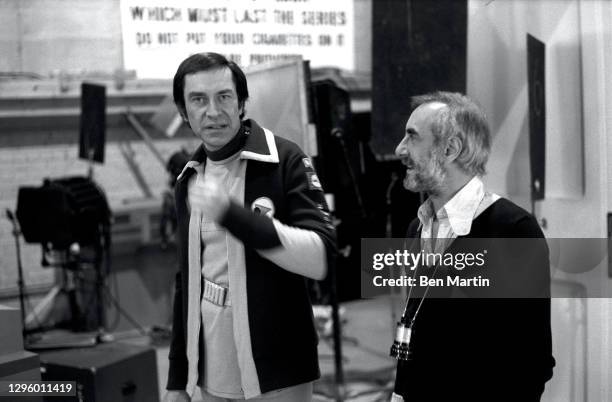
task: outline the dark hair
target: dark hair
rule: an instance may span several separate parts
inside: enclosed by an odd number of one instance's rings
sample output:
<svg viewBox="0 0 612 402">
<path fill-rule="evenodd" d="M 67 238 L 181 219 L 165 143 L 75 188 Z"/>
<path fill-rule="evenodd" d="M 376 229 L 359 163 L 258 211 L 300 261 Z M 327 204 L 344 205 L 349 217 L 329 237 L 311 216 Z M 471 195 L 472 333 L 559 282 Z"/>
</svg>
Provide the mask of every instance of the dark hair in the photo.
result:
<svg viewBox="0 0 612 402">
<path fill-rule="evenodd" d="M 486 171 L 485 167 L 490 153 L 491 143 L 490 129 L 483 111 L 478 104 L 463 94 L 446 92 L 436 92 L 413 97 L 412 102 L 413 110 L 422 105 L 430 103 L 442 103 L 448 107 L 440 109 L 430 125 L 434 136 L 434 141 L 436 145 L 453 136 L 460 138 L 462 143 L 462 149 L 456 161 L 463 170 L 471 174 L 484 175 Z"/>
<path fill-rule="evenodd" d="M 228 68 L 231 70 L 234 84 L 236 89 L 239 105 L 243 110 L 240 116 L 241 120 L 244 116 L 244 105 L 249 96 L 246 77 L 244 73 L 238 65 L 221 54 L 210 52 L 193 54 L 185 59 L 179 66 L 173 80 L 173 95 L 174 101 L 181 114 L 185 116 L 184 84 L 186 75 L 209 70 Z"/>
</svg>

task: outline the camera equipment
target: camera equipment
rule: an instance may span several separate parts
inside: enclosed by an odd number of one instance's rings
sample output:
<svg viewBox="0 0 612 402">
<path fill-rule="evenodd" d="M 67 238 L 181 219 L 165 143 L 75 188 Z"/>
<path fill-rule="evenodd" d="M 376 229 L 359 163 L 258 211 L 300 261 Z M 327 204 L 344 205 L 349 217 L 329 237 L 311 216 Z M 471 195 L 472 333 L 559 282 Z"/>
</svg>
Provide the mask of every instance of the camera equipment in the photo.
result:
<svg viewBox="0 0 612 402">
<path fill-rule="evenodd" d="M 82 315 L 77 306 L 76 287 L 74 283 L 74 275 L 83 276 L 84 272 L 72 273 L 68 271 L 79 271 L 86 266 L 92 267 L 95 274 L 95 295 L 89 296 L 90 303 L 96 307 L 95 321 L 90 324 L 95 325 L 100 332 L 104 326 L 104 316 L 102 298 L 102 288 L 104 284 L 105 272 L 109 267 L 110 245 L 110 223 L 111 213 L 104 193 L 93 181 L 85 177 L 69 177 L 57 179 L 45 179 L 41 187 L 19 187 L 16 215 L 21 227 L 21 231 L 27 243 L 40 243 L 43 250 L 42 266 L 53 266 L 63 268 L 64 282 L 59 292 L 67 294 L 72 318 L 70 325 L 74 331 L 88 328 L 87 315 Z M 102 261 L 106 261 L 106 270 L 102 269 Z"/>
<path fill-rule="evenodd" d="M 410 342 L 415 321 L 431 286 L 428 284 L 422 296 L 416 306 L 416 310 L 411 314 L 409 313 L 411 296 L 414 288 L 411 285 L 406 299 L 404 311 L 400 320 L 397 324 L 394 342 L 390 350 L 390 356 L 399 360 L 407 361 L 411 359 Z M 431 278 L 434 278 L 440 265 L 436 265 Z M 412 278 L 414 279 L 417 274 L 418 269 L 414 271 Z"/>
<path fill-rule="evenodd" d="M 50 180 L 46 179 L 42 187 L 20 187 L 18 195 L 17 215 L 25 240 L 29 243 L 40 243 L 44 246 L 50 246 L 54 249 L 66 249 L 74 243 L 78 243 L 82 246 L 99 244 L 100 238 L 108 227 L 110 219 L 110 210 L 105 196 L 101 189 L 90 179 L 83 177 L 69 177 L 60 179 Z"/>
<path fill-rule="evenodd" d="M 390 356 L 399 360 L 405 361 L 410 360 L 410 347 L 409 347 L 412 331 L 412 329 L 409 323 L 407 318 L 404 314 L 401 319 L 397 324 L 396 330 L 396 334 L 393 345 L 391 347 Z"/>
</svg>

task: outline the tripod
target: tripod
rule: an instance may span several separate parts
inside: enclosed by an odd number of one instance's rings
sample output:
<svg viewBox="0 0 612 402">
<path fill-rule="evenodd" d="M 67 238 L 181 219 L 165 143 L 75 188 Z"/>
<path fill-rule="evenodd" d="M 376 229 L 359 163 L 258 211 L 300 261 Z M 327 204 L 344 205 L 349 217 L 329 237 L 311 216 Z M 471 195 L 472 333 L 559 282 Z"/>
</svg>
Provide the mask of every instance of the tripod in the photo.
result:
<svg viewBox="0 0 612 402">
<path fill-rule="evenodd" d="M 102 294 L 105 278 L 102 268 L 103 253 L 101 245 L 93 245 L 93 257 L 88 258 L 83 256 L 78 243 L 73 243 L 68 250 L 56 250 L 43 247 L 43 260 L 42 265 L 60 268 L 62 272 L 62 284 L 55 287 L 37 308 L 49 310 L 58 300 L 61 295 L 67 297 L 70 314 L 70 318 L 48 326 L 38 328 L 34 331 L 42 332 L 55 328 L 67 328 L 73 332 L 68 335 L 62 334 L 61 339 L 51 336 L 28 343 L 28 349 L 68 348 L 77 347 L 94 346 L 105 341 L 105 321 Z M 79 306 L 78 297 L 77 275 L 84 275 L 83 267 L 90 264 L 94 270 L 95 278 L 93 295 L 86 295 L 90 306 L 91 302 L 95 297 L 95 317 L 94 321 L 95 333 L 85 332 L 93 325 L 88 322 L 87 308 L 84 312 Z"/>
<path fill-rule="evenodd" d="M 26 319 L 25 310 L 25 305 L 26 293 L 21 256 L 21 248 L 20 241 L 21 231 L 18 220 L 10 209 L 6 209 L 6 215 L 13 227 L 12 233 L 15 241 L 18 278 L 17 284 L 18 284 L 20 307 L 20 313 L 22 328 L 22 336 L 24 340 L 24 344 L 29 345 L 33 334 L 51 329 L 51 327 L 40 326 L 33 328 L 27 326 L 34 320 L 38 320 L 38 315 L 35 310 Z M 73 328 L 77 325 L 81 317 L 76 300 L 74 285 L 67 288 L 67 289 L 56 285 L 36 308 L 39 312 L 47 306 L 51 305 L 62 292 L 68 295 L 71 316 L 71 325 Z M 67 278 L 64 274 L 64 283 L 67 283 Z M 43 259 L 43 266 L 47 262 Z"/>
<path fill-rule="evenodd" d="M 21 256 L 19 224 L 10 210 L 6 210 L 7 216 L 12 223 L 17 255 L 18 281 L 19 294 L 24 343 L 27 349 L 47 349 L 94 346 L 104 340 L 104 321 L 102 297 L 102 289 L 104 278 L 101 267 L 101 257 L 98 250 L 92 260 L 84 260 L 80 254 L 80 249 L 76 243 L 71 246 L 69 250 L 52 250 L 43 245 L 43 266 L 56 267 L 62 269 L 62 283 L 55 285 L 26 318 L 25 311 L 25 305 L 26 293 Z M 93 263 L 96 277 L 95 285 L 96 309 L 96 334 L 86 333 L 76 333 L 87 329 L 86 314 L 79 308 L 75 275 L 83 264 L 88 262 Z M 45 325 L 41 325 L 52 313 L 53 307 L 60 304 L 60 297 L 66 297 L 69 310 L 69 319 Z M 74 332 L 70 335 L 52 336 L 46 337 L 40 334 L 56 328 L 67 328 Z M 32 327 L 32 321 L 38 322 L 38 326 Z"/>
</svg>

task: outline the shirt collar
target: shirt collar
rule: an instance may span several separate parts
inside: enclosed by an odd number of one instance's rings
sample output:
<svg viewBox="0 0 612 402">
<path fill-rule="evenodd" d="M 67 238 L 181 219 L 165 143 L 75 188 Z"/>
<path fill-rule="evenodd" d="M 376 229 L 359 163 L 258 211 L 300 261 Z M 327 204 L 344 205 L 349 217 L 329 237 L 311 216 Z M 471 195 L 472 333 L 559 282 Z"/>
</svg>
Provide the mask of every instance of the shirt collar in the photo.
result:
<svg viewBox="0 0 612 402">
<path fill-rule="evenodd" d="M 420 228 L 436 215 L 437 220 L 447 218 L 453 231 L 457 236 L 461 236 L 469 234 L 475 214 L 484 196 L 484 186 L 479 177 L 475 176 L 452 197 L 439 211 L 434 211 L 432 200 L 428 199 L 419 207 L 417 214 L 420 222 Z"/>
</svg>

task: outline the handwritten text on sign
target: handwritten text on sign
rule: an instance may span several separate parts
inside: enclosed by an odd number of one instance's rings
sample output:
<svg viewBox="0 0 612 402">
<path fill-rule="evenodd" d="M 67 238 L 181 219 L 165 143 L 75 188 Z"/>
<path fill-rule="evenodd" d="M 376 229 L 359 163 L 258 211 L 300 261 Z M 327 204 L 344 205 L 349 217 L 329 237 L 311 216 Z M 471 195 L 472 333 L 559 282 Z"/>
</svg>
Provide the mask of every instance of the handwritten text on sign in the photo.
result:
<svg viewBox="0 0 612 402">
<path fill-rule="evenodd" d="M 247 66 L 273 60 L 293 58 L 299 56 L 311 61 L 311 66 L 332 66 L 353 70 L 354 55 L 353 33 L 354 29 L 353 0 L 210 0 L 206 1 L 190 0 L 121 0 L 121 11 L 125 68 L 135 70 L 140 78 L 168 78 L 172 77 L 180 61 L 190 54 L 206 51 L 222 53 L 243 66 Z"/>
</svg>

